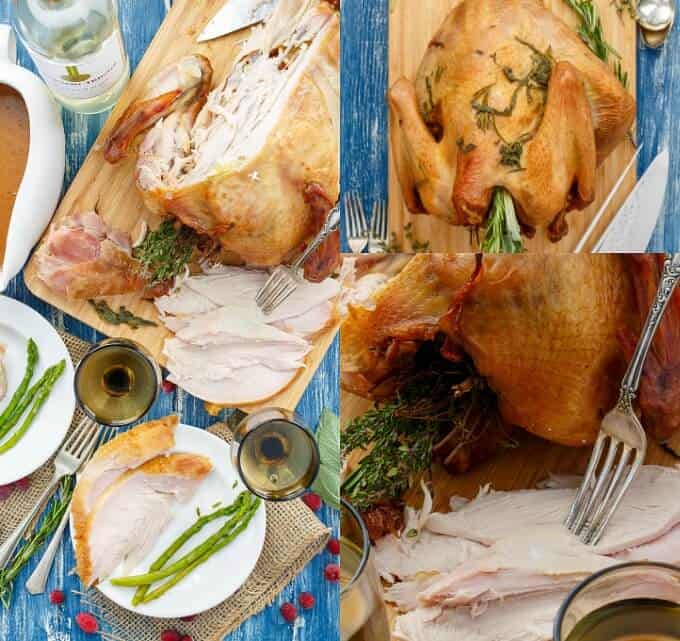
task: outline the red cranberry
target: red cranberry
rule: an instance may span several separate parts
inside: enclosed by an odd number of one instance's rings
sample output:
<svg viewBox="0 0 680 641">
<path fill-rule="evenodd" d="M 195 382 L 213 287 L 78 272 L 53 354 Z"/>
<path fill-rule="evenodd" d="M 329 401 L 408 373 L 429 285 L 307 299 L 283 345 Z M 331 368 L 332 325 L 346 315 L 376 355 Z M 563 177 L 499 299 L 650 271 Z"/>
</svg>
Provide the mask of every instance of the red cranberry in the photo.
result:
<svg viewBox="0 0 680 641">
<path fill-rule="evenodd" d="M 331 538 L 328 542 L 326 547 L 329 552 L 334 555 L 340 555 L 340 542 L 335 538 Z"/>
<path fill-rule="evenodd" d="M 315 599 L 313 595 L 309 592 L 304 592 L 300 594 L 298 601 L 300 605 L 304 610 L 308 610 L 314 607 L 315 603 Z"/>
<path fill-rule="evenodd" d="M 160 633 L 162 634 L 160 636 L 161 641 L 181 641 L 182 637 L 178 631 L 174 629 L 167 629 Z"/>
<path fill-rule="evenodd" d="M 322 500 L 320 496 L 312 492 L 309 492 L 302 497 L 302 499 L 307 506 L 313 511 L 317 511 L 321 508 L 322 504 Z"/>
<path fill-rule="evenodd" d="M 51 604 L 58 605 L 63 604 L 65 600 L 65 596 L 63 590 L 53 590 L 49 595 L 49 600 Z"/>
<path fill-rule="evenodd" d="M 331 582 L 338 582 L 340 578 L 340 567 L 336 564 L 328 564 L 324 571 L 324 575 L 326 579 Z"/>
<path fill-rule="evenodd" d="M 284 603 L 280 608 L 281 614 L 286 622 L 292 623 L 296 620 L 297 616 L 297 610 L 292 603 Z"/>
<path fill-rule="evenodd" d="M 90 613 L 82 612 L 75 616 L 75 619 L 78 626 L 84 633 L 89 634 L 94 634 L 98 631 L 99 627 L 97 619 Z"/>
</svg>

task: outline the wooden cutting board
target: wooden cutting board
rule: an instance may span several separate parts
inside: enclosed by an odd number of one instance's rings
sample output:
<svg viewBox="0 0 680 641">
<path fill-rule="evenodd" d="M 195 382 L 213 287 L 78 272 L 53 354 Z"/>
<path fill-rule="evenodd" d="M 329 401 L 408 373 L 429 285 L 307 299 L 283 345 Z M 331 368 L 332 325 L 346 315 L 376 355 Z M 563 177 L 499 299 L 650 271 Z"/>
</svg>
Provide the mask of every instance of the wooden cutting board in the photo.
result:
<svg viewBox="0 0 680 641">
<path fill-rule="evenodd" d="M 477 495 L 479 488 L 488 483 L 496 490 L 511 490 L 535 488 L 537 483 L 552 474 L 583 474 L 590 456 L 591 448 L 570 448 L 550 443 L 524 432 L 519 432 L 519 446 L 501 453 L 464 474 L 452 475 L 439 465 L 435 465 L 431 479 L 431 488 L 433 495 L 434 511 L 449 512 L 449 499 L 455 495 L 472 499 Z M 344 391 L 341 395 L 341 426 L 345 426 L 353 419 L 372 407 L 372 402 Z M 651 442 L 646 459 L 647 464 L 675 466 L 680 460 L 656 443 Z M 384 619 L 385 611 L 375 612 L 366 627 L 360 641 L 390 641 L 389 634 L 381 632 L 375 634 L 372 630 L 383 630 L 381 623 Z M 409 504 L 419 508 L 422 503 L 422 491 L 413 488 L 405 497 Z M 391 606 L 384 604 L 388 620 L 392 623 L 397 613 Z M 348 461 L 350 471 L 360 458 L 357 454 Z"/>
<path fill-rule="evenodd" d="M 389 45 L 390 50 L 389 77 L 390 86 L 402 76 L 413 80 L 430 40 L 437 31 L 452 7 L 454 0 L 390 0 Z M 476 245 L 471 244 L 469 231 L 463 227 L 452 227 L 444 221 L 431 216 L 411 215 L 405 207 L 391 152 L 390 154 L 389 179 L 389 203 L 390 231 L 394 233 L 399 244 L 408 252 L 410 246 L 404 237 L 404 226 L 412 223 L 413 237 L 419 241 L 430 241 L 430 251 L 466 252 L 476 250 Z M 538 230 L 533 240 L 524 239 L 528 251 L 563 253 L 573 251 L 590 223 L 632 157 L 634 150 L 630 141 L 624 140 L 598 170 L 596 184 L 596 197 L 592 206 L 582 212 L 572 212 L 567 216 L 570 232 L 558 243 L 550 243 L 543 230 Z M 631 92 L 635 93 L 636 63 L 636 30 L 632 19 L 626 14 L 619 16 L 611 0 L 593 0 L 600 12 L 607 42 L 620 54 L 622 67 L 629 75 Z M 585 249 L 590 250 L 635 185 L 637 172 L 632 168 L 593 234 Z M 563 0 L 545 0 L 545 5 L 571 25 L 578 24 L 574 14 Z M 390 129 L 396 126 L 390 119 Z"/>
<path fill-rule="evenodd" d="M 56 224 L 69 214 L 93 209 L 97 204 L 97 209 L 109 224 L 118 229 L 130 232 L 146 209 L 135 185 L 135 155 L 116 165 L 107 164 L 102 153 L 104 143 L 118 118 L 131 102 L 140 97 L 152 76 L 164 67 L 186 55 L 200 53 L 210 59 L 214 70 L 213 81 L 218 83 L 232 67 L 243 40 L 249 32 L 244 31 L 198 45 L 195 40 L 206 24 L 223 5 L 225 0 L 176 0 L 146 52 L 113 112 L 105 124 L 79 172 L 73 181 L 55 214 L 52 224 Z M 33 294 L 106 335 L 133 339 L 145 346 L 161 364 L 166 364 L 162 352 L 164 340 L 171 334 L 160 326 L 133 330 L 125 326 L 112 326 L 102 322 L 87 301 L 68 300 L 47 288 L 37 276 L 35 260 L 31 258 L 24 275 L 26 285 Z M 287 389 L 261 404 L 240 407 L 251 411 L 261 405 L 276 406 L 292 409 L 296 406 L 334 338 L 337 331 L 337 324 L 333 324 L 318 336 L 307 359 L 306 366 Z M 113 308 L 124 305 L 137 316 L 157 321 L 156 309 L 152 303 L 142 300 L 135 294 L 108 299 Z"/>
</svg>

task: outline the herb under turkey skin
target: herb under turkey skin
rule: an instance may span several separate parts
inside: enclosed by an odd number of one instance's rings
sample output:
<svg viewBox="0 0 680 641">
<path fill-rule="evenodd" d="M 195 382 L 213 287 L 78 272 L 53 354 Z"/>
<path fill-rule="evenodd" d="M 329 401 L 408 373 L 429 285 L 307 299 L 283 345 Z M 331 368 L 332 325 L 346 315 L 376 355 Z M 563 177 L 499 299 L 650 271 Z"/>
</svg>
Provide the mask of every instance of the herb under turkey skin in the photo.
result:
<svg viewBox="0 0 680 641">
<path fill-rule="evenodd" d="M 342 484 L 342 495 L 361 511 L 365 511 L 378 504 L 401 500 L 402 496 L 432 464 L 435 446 L 446 436 L 450 437 L 453 451 L 477 441 L 492 427 L 498 427 L 500 422 L 495 397 L 467 360 L 456 364 L 437 356 L 425 359 L 429 362 L 424 368 L 405 376 L 394 399 L 376 404 L 375 408 L 354 419 L 342 433 L 342 452 L 344 457 L 354 450 L 371 450 Z M 425 350 L 431 349 L 435 344 L 426 344 Z M 505 444 L 512 445 L 509 436 Z"/>
</svg>

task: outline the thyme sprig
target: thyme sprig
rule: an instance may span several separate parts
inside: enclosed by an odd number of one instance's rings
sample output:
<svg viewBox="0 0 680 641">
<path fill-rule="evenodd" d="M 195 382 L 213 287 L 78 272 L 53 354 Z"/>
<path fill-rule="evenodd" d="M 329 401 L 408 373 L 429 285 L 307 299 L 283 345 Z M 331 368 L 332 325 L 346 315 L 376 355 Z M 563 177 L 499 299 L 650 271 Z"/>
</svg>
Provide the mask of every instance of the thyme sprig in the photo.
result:
<svg viewBox="0 0 680 641">
<path fill-rule="evenodd" d="M 511 195 L 503 188 L 497 188 L 494 192 L 491 210 L 487 222 L 485 238 L 481 250 L 486 253 L 502 253 L 511 254 L 524 252 L 524 248 L 519 223 L 517 219 L 514 203 Z"/>
<path fill-rule="evenodd" d="M 75 484 L 73 477 L 67 477 L 61 482 L 58 496 L 52 499 L 38 527 L 19 549 L 6 567 L 0 570 L 0 601 L 5 609 L 9 608 L 12 600 L 14 580 L 35 554 L 45 543 L 56 529 L 69 507 Z"/>
<path fill-rule="evenodd" d="M 400 500 L 405 491 L 414 484 L 419 476 L 431 467 L 436 446 L 445 437 L 455 450 L 478 440 L 490 428 L 497 425 L 496 398 L 468 361 L 453 363 L 445 360 L 437 354 L 429 354 L 422 360 L 428 364 L 416 371 L 405 374 L 394 399 L 380 404 L 352 421 L 342 434 L 342 452 L 344 456 L 356 450 L 364 450 L 369 452 L 342 484 L 342 494 L 360 510 L 364 511 L 381 502 Z M 436 346 L 432 343 L 420 349 L 427 351 Z"/>
<path fill-rule="evenodd" d="M 153 285 L 166 281 L 182 273 L 190 261 L 201 240 L 200 236 L 193 230 L 170 219 L 164 221 L 158 229 L 149 233 L 139 247 L 134 250 L 134 257 L 141 263 L 144 277 Z"/>
</svg>

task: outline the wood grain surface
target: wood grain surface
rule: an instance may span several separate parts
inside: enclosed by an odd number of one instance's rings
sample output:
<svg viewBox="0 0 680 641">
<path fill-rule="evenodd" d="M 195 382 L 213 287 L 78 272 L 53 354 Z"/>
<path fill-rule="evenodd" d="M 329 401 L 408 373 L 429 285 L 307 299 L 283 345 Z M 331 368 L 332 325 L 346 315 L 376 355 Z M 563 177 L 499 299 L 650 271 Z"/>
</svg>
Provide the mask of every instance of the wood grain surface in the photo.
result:
<svg viewBox="0 0 680 641">
<path fill-rule="evenodd" d="M 135 184 L 135 153 L 115 166 L 105 161 L 102 151 L 106 140 L 119 117 L 131 102 L 143 95 L 150 79 L 161 69 L 187 55 L 199 53 L 209 58 L 214 68 L 213 82 L 217 84 L 231 68 L 244 37 L 242 32 L 201 44 L 194 42 L 206 24 L 223 4 L 225 0 L 203 0 L 199 2 L 184 0 L 174 4 L 148 48 L 116 106 L 103 126 L 88 155 L 61 202 L 52 222 L 53 227 L 70 214 L 97 209 L 110 226 L 130 232 L 147 211 Z M 158 327 L 145 327 L 134 330 L 125 325 L 113 326 L 104 322 L 86 300 L 69 299 L 49 289 L 37 276 L 37 262 L 34 257 L 26 266 L 24 277 L 26 285 L 33 294 L 68 314 L 107 335 L 132 339 L 143 345 L 163 366 L 167 362 L 163 352 L 164 340 L 172 334 L 163 327 L 154 304 L 140 298 L 138 294 L 110 297 L 110 305 L 116 310 L 121 304 L 140 317 L 156 321 Z M 338 325 L 334 323 L 317 336 L 312 350 L 305 359 L 306 368 L 300 370 L 293 382 L 281 392 L 264 401 L 240 407 L 249 411 L 268 405 L 292 409 L 296 406 L 335 336 Z"/>
<path fill-rule="evenodd" d="M 392 0 L 389 23 L 389 86 L 401 77 L 413 80 L 428 45 L 454 4 L 451 0 Z M 390 153 L 389 172 L 389 197 L 390 229 L 402 247 L 409 248 L 404 236 L 404 226 L 412 223 L 413 235 L 419 241 L 429 241 L 431 251 L 447 251 L 462 252 L 477 249 L 466 227 L 455 227 L 434 216 L 410 214 L 405 206 L 395 167 L 392 153 Z M 571 212 L 567 217 L 570 232 L 558 243 L 550 243 L 543 229 L 538 229 L 533 239 L 524 239 L 527 250 L 556 253 L 573 251 L 596 213 L 632 157 L 635 148 L 626 138 L 597 170 L 595 203 L 582 212 Z M 596 0 L 602 19 L 606 39 L 621 56 L 622 66 L 631 79 L 631 91 L 635 94 L 636 56 L 635 25 L 627 14 L 619 16 L 610 0 Z M 589 250 L 605 229 L 636 182 L 635 171 L 632 169 L 597 227 L 585 249 Z M 546 0 L 545 5 L 570 25 L 577 25 L 574 12 L 561 0 Z M 390 129 L 396 128 L 397 124 L 390 119 Z M 398 146 L 392 152 L 401 153 Z M 391 135 L 390 146 L 394 139 Z"/>
<path fill-rule="evenodd" d="M 227 637 L 228 641 L 313 641 L 320 639 L 335 641 L 338 637 L 339 586 L 324 580 L 324 567 L 337 559 L 325 551 L 316 557 L 282 592 L 267 609 L 248 620 Z M 13 603 L 9 610 L 0 609 L 0 641 L 87 641 L 95 638 L 82 633 L 74 623 L 74 616 L 83 609 L 78 596 L 71 591 L 81 589 L 80 581 L 71 572 L 75 564 L 70 537 L 67 531 L 48 582 L 46 590 L 61 589 L 67 593 L 66 603 L 59 607 L 50 605 L 47 595 L 30 596 L 23 587 L 38 561 L 35 557 L 17 578 Z M 133 70 L 137 66 L 166 15 L 165 0 L 118 0 L 121 27 Z M 338 344 L 334 339 L 324 360 L 313 375 L 297 407 L 297 411 L 309 425 L 316 426 L 323 408 L 339 411 Z M 70 184 L 93 145 L 108 114 L 89 117 L 64 111 L 63 115 L 66 137 L 66 187 Z M 10 285 L 5 293 L 37 310 L 57 328 L 64 329 L 90 342 L 96 342 L 103 338 L 101 333 L 33 295 L 28 289 L 21 274 Z M 162 394 L 148 415 L 150 420 L 176 412 L 184 423 L 204 428 L 214 423 L 215 419 L 206 412 L 203 402 L 180 389 Z M 282 619 L 279 609 L 284 602 L 296 602 L 300 593 L 309 591 L 316 597 L 316 606 L 301 617 L 305 627 L 293 627 Z M 337 533 L 338 512 L 325 506 L 316 515 Z M 220 1 L 184 0 L 185 4 L 204 8 L 220 6 Z M 9 22 L 10 0 L 0 0 L 0 22 Z M 19 46 L 19 64 L 36 71 L 23 47 Z M 176 37 L 188 38 L 180 23 Z M 203 641 L 195 636 L 194 641 Z"/>
</svg>

